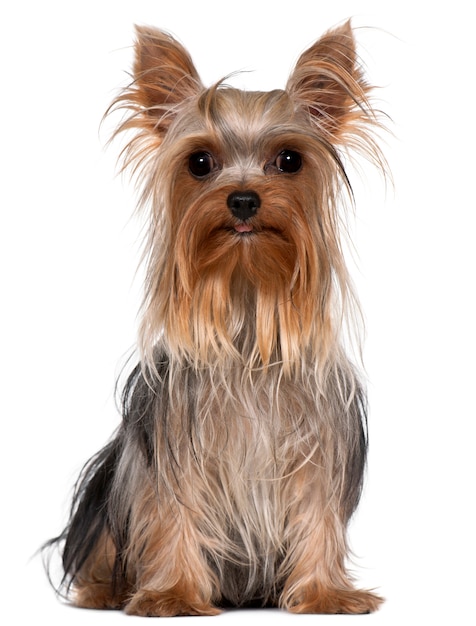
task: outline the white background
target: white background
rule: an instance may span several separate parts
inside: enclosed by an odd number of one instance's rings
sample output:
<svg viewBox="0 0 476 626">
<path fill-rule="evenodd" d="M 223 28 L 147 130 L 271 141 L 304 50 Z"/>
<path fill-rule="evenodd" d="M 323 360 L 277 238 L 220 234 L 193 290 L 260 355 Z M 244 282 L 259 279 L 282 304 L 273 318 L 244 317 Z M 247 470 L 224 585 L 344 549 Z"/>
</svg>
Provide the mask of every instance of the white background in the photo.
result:
<svg viewBox="0 0 476 626">
<path fill-rule="evenodd" d="M 383 86 L 378 97 L 393 121 L 385 150 L 395 178 L 395 190 L 386 190 L 372 172 L 358 189 L 358 215 L 354 228 L 359 260 L 355 275 L 367 320 L 366 362 L 371 403 L 369 471 L 362 504 L 351 528 L 351 543 L 358 557 L 358 577 L 363 585 L 379 587 L 387 602 L 378 614 L 361 617 L 291 616 L 275 610 L 256 613 L 262 622 L 338 624 L 353 619 L 366 624 L 433 624 L 438 617 L 456 625 L 475 624 L 474 477 L 475 306 L 474 91 L 474 29 L 470 3 L 456 0 L 450 3 L 360 1 L 272 1 L 207 2 L 119 0 L 74 3 L 29 1 L 1 4 L 1 227 L 1 468 L 2 524 L 1 555 L 2 624 L 102 624 L 138 622 L 117 612 L 80 611 L 61 604 L 50 589 L 35 551 L 44 540 L 59 532 L 66 518 L 72 485 L 82 463 L 106 441 L 119 420 L 114 403 L 114 380 L 135 337 L 141 289 L 141 272 L 135 273 L 139 255 L 139 224 L 131 216 L 135 201 L 132 185 L 114 174 L 119 144 L 105 150 L 108 130 L 98 133 L 100 118 L 119 88 L 126 85 L 132 57 L 132 23 L 157 25 L 174 33 L 189 49 L 207 85 L 234 70 L 256 70 L 239 76 L 237 87 L 267 89 L 282 87 L 298 54 L 331 26 L 353 15 L 355 25 L 376 27 L 357 34 L 371 80 Z M 202 621 L 219 624 L 256 616 L 254 612 L 233 611 Z"/>
</svg>

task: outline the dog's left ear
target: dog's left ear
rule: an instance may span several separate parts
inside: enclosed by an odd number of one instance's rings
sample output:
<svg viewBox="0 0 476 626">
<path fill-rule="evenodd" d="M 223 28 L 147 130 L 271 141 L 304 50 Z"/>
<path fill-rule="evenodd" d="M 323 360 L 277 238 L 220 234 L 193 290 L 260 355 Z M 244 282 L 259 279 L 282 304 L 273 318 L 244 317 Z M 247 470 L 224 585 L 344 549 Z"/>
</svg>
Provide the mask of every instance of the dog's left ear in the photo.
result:
<svg viewBox="0 0 476 626">
<path fill-rule="evenodd" d="M 355 42 L 350 22 L 349 20 L 344 25 L 326 33 L 317 42 L 301 55 L 288 81 L 286 89 L 298 104 L 306 108 L 320 128 L 331 135 L 336 140 L 342 132 L 349 130 L 348 126 L 355 118 L 354 114 L 365 101 L 368 88 L 357 62 Z"/>
<path fill-rule="evenodd" d="M 177 108 L 181 103 L 200 92 L 203 88 L 197 71 L 190 56 L 184 47 L 169 34 L 156 28 L 145 26 L 136 26 L 135 60 L 133 69 L 134 77 L 134 98 L 144 114 L 153 122 L 155 131 L 161 133 L 166 131 L 175 115 Z"/>
</svg>

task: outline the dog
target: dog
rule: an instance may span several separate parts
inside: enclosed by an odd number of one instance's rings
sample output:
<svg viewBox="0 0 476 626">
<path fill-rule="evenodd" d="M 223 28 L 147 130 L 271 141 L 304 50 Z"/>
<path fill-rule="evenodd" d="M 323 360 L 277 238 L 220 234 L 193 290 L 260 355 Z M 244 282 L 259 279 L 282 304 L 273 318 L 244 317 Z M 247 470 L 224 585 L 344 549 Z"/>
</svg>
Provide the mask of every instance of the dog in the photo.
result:
<svg viewBox="0 0 476 626">
<path fill-rule="evenodd" d="M 127 614 L 144 616 L 215 615 L 228 606 L 273 606 L 297 613 L 369 613 L 383 602 L 375 592 L 356 588 L 348 569 L 347 525 L 360 499 L 367 452 L 367 399 L 359 370 L 346 351 L 346 326 L 360 313 L 342 248 L 342 209 L 353 197 L 347 171 L 348 155 L 355 152 L 381 166 L 382 158 L 376 140 L 380 117 L 368 99 L 371 89 L 359 64 L 352 25 L 348 22 L 329 31 L 300 56 L 285 88 L 267 92 L 244 91 L 227 86 L 223 80 L 206 89 L 186 49 L 168 33 L 149 27 L 137 27 L 133 81 L 110 107 L 124 114 L 116 133 L 130 136 L 122 155 L 124 167 L 132 170 L 140 186 L 140 204 L 147 216 L 145 293 L 138 341 L 139 361 L 123 388 L 121 425 L 109 443 L 85 465 L 75 488 L 70 519 L 63 533 L 47 544 L 60 549 L 64 574 L 60 588 L 77 607 L 124 610 Z"/>
</svg>

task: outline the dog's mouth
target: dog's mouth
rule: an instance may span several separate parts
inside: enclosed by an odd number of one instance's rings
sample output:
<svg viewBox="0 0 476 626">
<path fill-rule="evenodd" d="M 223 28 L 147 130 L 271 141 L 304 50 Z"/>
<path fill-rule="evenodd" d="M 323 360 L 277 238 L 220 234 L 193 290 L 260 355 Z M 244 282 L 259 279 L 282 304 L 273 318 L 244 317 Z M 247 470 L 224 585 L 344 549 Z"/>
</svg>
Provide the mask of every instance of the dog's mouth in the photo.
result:
<svg viewBox="0 0 476 626">
<path fill-rule="evenodd" d="M 234 226 L 234 230 L 239 233 L 241 234 L 250 233 L 253 231 L 253 225 L 250 223 L 246 221 L 239 221 L 241 222 L 237 222 Z"/>
<path fill-rule="evenodd" d="M 283 231 L 270 225 L 258 224 L 248 220 L 243 221 L 238 221 L 231 226 L 229 226 L 225 229 L 231 232 L 237 234 L 242 237 L 245 237 L 253 235 L 264 235 L 268 234 L 269 235 L 283 237 L 284 235 Z"/>
</svg>

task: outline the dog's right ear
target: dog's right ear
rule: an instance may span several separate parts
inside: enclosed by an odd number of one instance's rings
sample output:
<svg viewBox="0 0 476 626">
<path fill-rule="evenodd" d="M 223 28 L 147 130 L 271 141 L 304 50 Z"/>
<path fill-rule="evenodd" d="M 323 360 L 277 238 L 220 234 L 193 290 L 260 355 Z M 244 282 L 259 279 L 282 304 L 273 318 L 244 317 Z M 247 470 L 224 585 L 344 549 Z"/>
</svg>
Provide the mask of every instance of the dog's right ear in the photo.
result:
<svg viewBox="0 0 476 626">
<path fill-rule="evenodd" d="M 153 121 L 155 130 L 159 132 L 165 132 L 174 116 L 174 112 L 179 104 L 190 97 L 198 94 L 203 88 L 201 81 L 190 56 L 183 46 L 169 34 L 153 27 L 141 26 L 136 26 L 135 60 L 133 68 L 134 80 L 133 86 L 136 104 L 140 107 L 143 113 Z"/>
<path fill-rule="evenodd" d="M 370 88 L 363 76 L 357 58 L 355 41 L 350 21 L 343 25 L 327 32 L 317 42 L 301 55 L 288 81 L 287 90 L 310 114 L 311 118 L 321 130 L 327 133 L 329 138 L 337 141 L 348 133 L 358 132 L 361 124 L 370 118 L 366 112 L 368 108 L 367 93 Z"/>
</svg>

